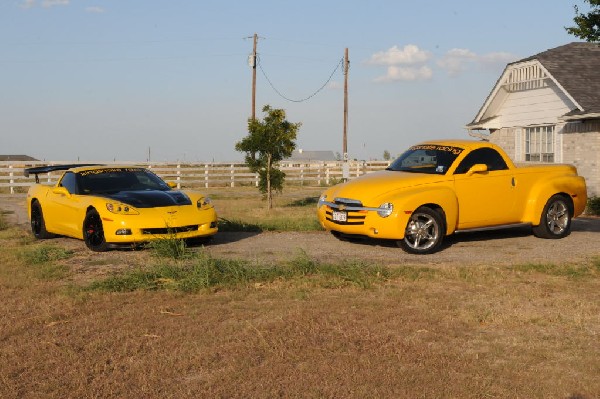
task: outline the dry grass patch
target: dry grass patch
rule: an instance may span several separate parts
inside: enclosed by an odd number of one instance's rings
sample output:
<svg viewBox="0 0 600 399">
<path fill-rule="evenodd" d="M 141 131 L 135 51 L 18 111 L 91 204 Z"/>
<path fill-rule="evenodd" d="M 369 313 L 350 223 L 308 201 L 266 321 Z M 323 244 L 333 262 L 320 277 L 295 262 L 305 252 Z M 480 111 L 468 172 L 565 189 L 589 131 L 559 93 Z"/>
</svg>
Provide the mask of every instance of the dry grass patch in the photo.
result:
<svg viewBox="0 0 600 399">
<path fill-rule="evenodd" d="M 252 263 L 211 258 L 199 249 L 176 259 L 153 256 L 152 251 L 122 251 L 91 255 L 79 241 L 58 239 L 40 243 L 31 241 L 23 230 L 10 227 L 0 235 L 0 398 L 116 397 L 121 398 L 188 398 L 209 397 L 232 398 L 312 397 L 353 398 L 375 397 L 536 398 L 600 398 L 600 258 L 574 264 L 531 263 L 510 266 L 408 265 L 381 267 L 372 263 L 328 264 L 295 254 L 288 262 Z M 62 248 L 68 256 L 49 256 L 44 263 L 68 268 L 67 274 L 47 279 L 22 251 L 39 251 L 40 245 Z M 119 292 L 81 289 L 93 283 L 126 277 L 135 271 L 153 284 Z M 207 289 L 187 290 L 185 281 L 202 268 L 218 282 Z M 173 275 L 151 275 L 155 268 L 168 267 Z"/>
</svg>

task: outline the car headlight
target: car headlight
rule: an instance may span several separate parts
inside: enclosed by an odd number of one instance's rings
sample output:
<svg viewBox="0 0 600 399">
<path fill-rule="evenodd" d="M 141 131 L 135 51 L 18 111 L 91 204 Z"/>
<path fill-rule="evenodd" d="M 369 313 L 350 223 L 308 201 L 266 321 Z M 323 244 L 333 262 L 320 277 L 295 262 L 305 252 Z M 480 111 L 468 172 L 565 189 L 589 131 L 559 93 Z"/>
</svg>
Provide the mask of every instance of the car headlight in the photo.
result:
<svg viewBox="0 0 600 399">
<path fill-rule="evenodd" d="M 212 207 L 212 202 L 210 198 L 208 197 L 203 197 L 197 200 L 197 208 L 200 209 L 206 209 Z"/>
<path fill-rule="evenodd" d="M 128 215 L 136 215 L 140 213 L 133 207 L 129 205 L 121 203 L 112 203 L 110 202 L 105 204 L 108 211 L 115 214 Z"/>
<path fill-rule="evenodd" d="M 378 215 L 383 218 L 385 218 L 391 215 L 393 211 L 393 204 L 388 202 L 388 203 L 381 204 L 379 207 L 381 210 L 377 211 Z"/>
<path fill-rule="evenodd" d="M 317 208 L 319 208 L 326 202 L 327 196 L 328 195 L 323 195 L 319 198 Z"/>
</svg>

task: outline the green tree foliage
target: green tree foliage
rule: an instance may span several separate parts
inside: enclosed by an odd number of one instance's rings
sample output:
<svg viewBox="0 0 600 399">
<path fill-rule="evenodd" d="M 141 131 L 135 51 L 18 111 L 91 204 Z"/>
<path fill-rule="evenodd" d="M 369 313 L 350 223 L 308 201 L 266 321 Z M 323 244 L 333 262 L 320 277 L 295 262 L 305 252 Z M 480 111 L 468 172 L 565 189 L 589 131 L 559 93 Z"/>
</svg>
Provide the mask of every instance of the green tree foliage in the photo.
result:
<svg viewBox="0 0 600 399">
<path fill-rule="evenodd" d="M 383 158 L 385 161 L 389 161 L 391 159 L 391 155 L 389 151 L 385 150 L 384 150 L 383 154 Z"/>
<path fill-rule="evenodd" d="M 576 15 L 573 20 L 577 26 L 565 28 L 569 34 L 573 35 L 588 42 L 596 42 L 600 43 L 600 0 L 583 0 L 591 5 L 590 11 L 586 14 L 580 13 L 579 8 L 575 5 L 574 7 Z"/>
<path fill-rule="evenodd" d="M 248 136 L 236 143 L 235 150 L 246 153 L 245 160 L 251 171 L 259 174 L 259 190 L 267 196 L 268 210 L 272 208 L 273 191 L 282 191 L 285 178 L 285 173 L 278 169 L 278 162 L 285 158 L 290 157 L 296 146 L 295 140 L 301 123 L 292 123 L 286 120 L 286 115 L 284 109 L 273 109 L 269 105 L 265 105 L 262 110 L 265 115 L 263 122 L 257 119 L 249 118 L 248 123 Z"/>
</svg>

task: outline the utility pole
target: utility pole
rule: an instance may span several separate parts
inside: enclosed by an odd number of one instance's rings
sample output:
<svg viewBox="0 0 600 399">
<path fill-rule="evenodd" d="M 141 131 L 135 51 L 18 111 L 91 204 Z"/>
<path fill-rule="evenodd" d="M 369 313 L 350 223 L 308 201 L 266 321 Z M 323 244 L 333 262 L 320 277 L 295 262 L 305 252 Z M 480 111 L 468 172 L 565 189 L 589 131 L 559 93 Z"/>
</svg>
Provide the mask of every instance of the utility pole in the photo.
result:
<svg viewBox="0 0 600 399">
<path fill-rule="evenodd" d="M 257 53 L 257 49 L 258 35 L 255 33 L 253 36 L 253 51 L 251 57 L 249 61 L 251 66 L 253 70 L 252 79 L 252 111 L 251 118 L 255 120 L 256 110 L 256 75 Z"/>
<path fill-rule="evenodd" d="M 349 63 L 348 48 L 346 48 L 344 58 L 344 99 L 343 124 L 343 171 L 342 176 L 345 181 L 349 178 L 348 150 L 347 145 L 347 136 L 348 114 L 348 81 Z"/>
</svg>

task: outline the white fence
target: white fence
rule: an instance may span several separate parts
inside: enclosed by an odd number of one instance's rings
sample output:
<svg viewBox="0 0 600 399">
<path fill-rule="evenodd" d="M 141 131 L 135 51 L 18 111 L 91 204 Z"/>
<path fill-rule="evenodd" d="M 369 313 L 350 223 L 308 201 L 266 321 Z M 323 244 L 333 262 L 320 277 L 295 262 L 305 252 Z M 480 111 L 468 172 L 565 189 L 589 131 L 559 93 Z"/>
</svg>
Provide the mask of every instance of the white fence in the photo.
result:
<svg viewBox="0 0 600 399">
<path fill-rule="evenodd" d="M 245 164 L 241 163 L 154 163 L 94 162 L 99 164 L 116 165 L 135 165 L 149 168 L 166 181 L 176 183 L 178 188 L 198 188 L 221 187 L 258 186 L 258 175 L 251 172 Z M 295 185 L 318 186 L 328 185 L 341 181 L 343 174 L 343 162 L 339 161 L 331 162 L 287 162 L 280 162 L 280 168 L 286 175 L 286 185 Z M 0 161 L 0 193 L 24 193 L 35 181 L 33 176 L 25 177 L 24 168 L 52 165 L 80 163 L 71 161 L 56 162 Z M 353 178 L 369 172 L 385 169 L 389 165 L 389 161 L 349 161 L 349 177 Z M 39 176 L 40 182 L 51 185 L 61 176 L 62 172 L 58 171 Z"/>
</svg>

